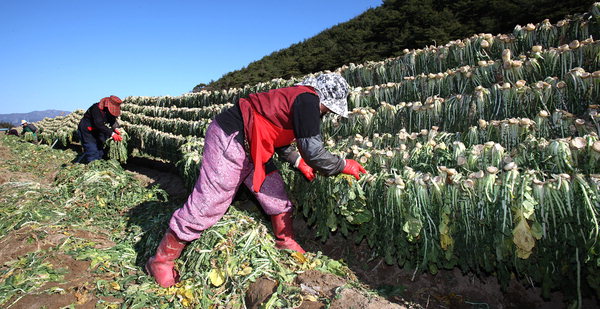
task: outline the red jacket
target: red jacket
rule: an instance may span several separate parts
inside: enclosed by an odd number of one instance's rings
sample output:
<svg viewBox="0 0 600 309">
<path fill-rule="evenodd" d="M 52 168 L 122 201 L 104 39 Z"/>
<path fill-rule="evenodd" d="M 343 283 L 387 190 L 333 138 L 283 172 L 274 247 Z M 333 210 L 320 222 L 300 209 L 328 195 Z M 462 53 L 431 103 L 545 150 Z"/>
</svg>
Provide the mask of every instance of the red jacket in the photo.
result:
<svg viewBox="0 0 600 309">
<path fill-rule="evenodd" d="M 291 144 L 295 138 L 293 130 L 292 111 L 292 106 L 297 96 L 306 92 L 316 94 L 312 87 L 302 86 L 293 86 L 295 87 L 280 88 L 261 93 L 252 94 L 247 98 L 240 99 L 239 104 L 244 124 L 245 135 L 249 145 L 250 155 L 255 166 L 253 178 L 253 190 L 258 193 L 266 176 L 264 164 L 272 157 L 275 152 L 275 148 L 286 146 Z"/>
</svg>

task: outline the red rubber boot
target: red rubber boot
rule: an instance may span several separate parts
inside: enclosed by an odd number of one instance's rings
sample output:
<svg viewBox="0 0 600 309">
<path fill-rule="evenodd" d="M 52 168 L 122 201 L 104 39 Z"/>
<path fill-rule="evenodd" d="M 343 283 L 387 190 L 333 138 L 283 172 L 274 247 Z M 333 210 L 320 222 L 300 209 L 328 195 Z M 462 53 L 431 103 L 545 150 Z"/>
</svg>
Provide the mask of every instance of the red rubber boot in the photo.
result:
<svg viewBox="0 0 600 309">
<path fill-rule="evenodd" d="M 156 254 L 149 259 L 145 266 L 147 273 L 155 278 L 156 282 L 162 287 L 167 288 L 176 284 L 179 280 L 179 274 L 174 268 L 174 262 L 180 255 L 187 243 L 187 242 L 180 240 L 174 232 L 169 228 L 168 228 L 157 249 Z"/>
<path fill-rule="evenodd" d="M 293 227 L 292 214 L 291 212 L 286 212 L 280 214 L 271 216 L 271 220 L 276 240 L 276 247 L 279 249 L 288 249 L 296 251 L 301 253 L 305 253 L 305 251 L 294 239 Z"/>
</svg>

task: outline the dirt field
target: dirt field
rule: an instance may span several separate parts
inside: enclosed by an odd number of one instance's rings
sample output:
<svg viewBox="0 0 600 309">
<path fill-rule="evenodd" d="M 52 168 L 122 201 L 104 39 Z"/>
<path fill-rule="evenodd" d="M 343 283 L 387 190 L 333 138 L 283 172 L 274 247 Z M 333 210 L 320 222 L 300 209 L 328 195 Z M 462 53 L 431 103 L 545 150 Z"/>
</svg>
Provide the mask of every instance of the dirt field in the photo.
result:
<svg viewBox="0 0 600 309">
<path fill-rule="evenodd" d="M 95 280 L 107 278 L 91 272 L 89 261 L 76 260 L 56 249 L 71 239 L 83 239 L 96 243 L 97 248 L 107 248 L 115 245 L 106 236 L 99 232 L 76 229 L 68 229 L 38 225 L 29 225 L 13 231 L 0 238 L 0 271 L 4 268 L 7 264 L 29 254 L 38 253 L 43 257 L 42 265 L 47 263 L 50 267 L 61 269 L 66 280 L 41 286 L 40 291 L 54 290 L 59 293 L 32 293 L 7 300 L 8 308 L 61 308 L 73 304 L 78 308 L 95 308 L 99 299 L 89 292 L 93 288 Z M 28 182 L 33 185 L 48 186 L 52 182 L 62 162 L 57 160 L 44 162 L 43 166 L 30 166 L 29 170 L 25 171 L 14 164 L 0 164 L 0 184 L 11 182 Z M 0 145 L 0 157 L 3 162 L 22 162 L 25 167 L 27 162 L 21 160 L 19 156 L 5 146 Z M 0 281 L 10 276 L 10 272 L 0 277 Z M 108 302 L 119 301 L 114 299 L 104 298 Z"/>
</svg>

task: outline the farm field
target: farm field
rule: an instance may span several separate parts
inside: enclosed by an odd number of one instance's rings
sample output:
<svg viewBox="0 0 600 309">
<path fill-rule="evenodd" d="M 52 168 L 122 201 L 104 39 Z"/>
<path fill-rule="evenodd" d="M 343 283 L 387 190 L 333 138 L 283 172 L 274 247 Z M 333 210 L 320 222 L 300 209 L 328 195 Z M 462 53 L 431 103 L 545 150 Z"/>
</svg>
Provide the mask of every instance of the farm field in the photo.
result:
<svg viewBox="0 0 600 309">
<path fill-rule="evenodd" d="M 53 226 L 59 223 L 99 228 L 114 245 L 104 248 L 58 246 L 68 248 L 100 274 L 115 272 L 114 280 L 102 278 L 94 284 L 102 296 L 118 298 L 121 305 L 210 306 L 244 306 L 248 287 L 259 278 L 270 278 L 280 282 L 265 307 L 297 307 L 307 299 L 334 307 L 337 296 L 326 297 L 297 284 L 297 276 L 315 270 L 339 276 L 379 303 L 381 295 L 404 306 L 538 307 L 551 306 L 595 307 L 600 288 L 600 41 L 600 4 L 595 4 L 587 13 L 569 16 L 553 25 L 549 21 L 517 26 L 511 34 L 478 34 L 442 45 L 406 51 L 402 56 L 377 62 L 346 65 L 336 70 L 351 83 L 349 120 L 330 115 L 323 119 L 322 131 L 327 147 L 334 153 L 360 161 L 369 172 L 358 181 L 346 176 L 320 177 L 310 183 L 286 165 L 279 166 L 301 219 L 301 241 L 313 253 L 302 256 L 274 250 L 259 211 L 232 207 L 228 216 L 185 250 L 179 266 L 188 280 L 168 291 L 157 289 L 139 269 L 160 238 L 171 212 L 182 202 L 158 189 L 133 184 L 131 176 L 115 160 L 85 166 L 67 163 L 59 168 L 40 164 L 40 171 L 24 165 L 25 172 L 54 172 L 36 192 L 21 182 L 9 181 L 2 185 L 6 195 L 6 233 L 34 225 Z M 135 156 L 151 157 L 177 167 L 185 188 L 191 188 L 198 174 L 205 130 L 214 116 L 248 93 L 293 85 L 304 77 L 280 79 L 239 88 L 161 97 L 126 97 L 120 120 L 128 134 L 127 143 L 112 145 L 111 156 L 123 163 Z M 43 142 L 66 147 L 77 142 L 74 131 L 78 113 L 39 122 Z M 52 270 L 34 255 L 30 260 L 10 260 L 3 278 L 29 281 L 15 277 L 24 264 L 44 270 L 43 278 L 63 278 L 64 274 Z M 42 196 L 58 208 L 45 211 L 10 206 L 19 196 Z M 7 289 L 6 295 L 12 300 L 25 288 Z M 119 257 L 113 266 L 103 249 Z M 12 146 L 26 147 L 10 139 L 3 140 Z M 481 285 L 480 296 L 468 287 Z M 75 157 L 74 153 L 67 151 L 59 155 Z"/>
<path fill-rule="evenodd" d="M 3 249 L 0 254 L 0 307 L 5 308 L 147 308 L 224 307 L 231 308 L 250 307 L 264 301 L 275 307 L 314 306 L 327 304 L 333 308 L 344 308 L 369 304 L 375 308 L 391 308 L 395 306 L 361 283 L 344 263 L 317 253 L 298 255 L 276 249 L 262 213 L 254 206 L 232 207 L 223 220 L 187 249 L 180 267 L 185 274 L 182 282 L 173 288 L 163 289 L 144 273 L 142 265 L 154 251 L 172 211 L 181 205 L 183 195 L 169 194 L 151 183 L 151 179 L 139 173 L 126 171 L 115 161 L 100 161 L 87 165 L 72 163 L 76 156 L 73 150 L 57 150 L 24 142 L 18 138 L 1 136 L 0 151 L 2 155 L 0 186 L 0 243 Z M 170 176 L 170 183 L 178 176 Z M 198 253 L 202 258 L 191 258 Z M 301 286 L 312 291 L 306 293 Z"/>
<path fill-rule="evenodd" d="M 142 265 L 153 251 L 171 212 L 181 204 L 187 192 L 181 189 L 184 179 L 166 170 L 164 162 L 144 160 L 139 164 L 128 164 L 125 171 L 114 160 L 87 166 L 72 163 L 77 154 L 69 149 L 57 150 L 22 142 L 17 138 L 0 136 L 0 153 L 3 159 L 0 165 L 0 211 L 2 215 L 0 241 L 4 249 L 0 255 L 0 300 L 3 308 L 59 308 L 63 307 L 88 308 L 168 308 L 203 307 L 206 303 L 220 307 L 243 299 L 246 307 L 269 299 L 278 288 L 273 279 L 283 280 L 281 276 L 287 276 L 288 282 L 280 285 L 282 289 L 273 299 L 273 307 L 299 305 L 303 308 L 346 308 L 350 305 L 373 308 L 401 308 L 452 307 L 464 308 L 540 306 L 550 308 L 560 307 L 565 299 L 563 294 L 554 292 L 549 300 L 542 300 L 539 288 L 533 289 L 513 280 L 505 292 L 493 276 L 481 278 L 455 270 L 441 272 L 435 276 L 408 271 L 374 257 L 368 245 L 348 243 L 346 238 L 338 234 L 323 242 L 317 239 L 315 231 L 301 217 L 294 220 L 298 239 L 309 252 L 301 262 L 292 255 L 275 250 L 268 229 L 267 221 L 255 204 L 241 196 L 224 221 L 213 233 L 230 241 L 249 231 L 235 232 L 230 227 L 248 224 L 250 231 L 261 232 L 267 241 L 255 244 L 267 248 L 280 268 L 270 265 L 260 277 L 249 278 L 248 270 L 232 274 L 232 283 L 247 280 L 244 290 L 224 289 L 214 286 L 210 280 L 213 263 L 226 262 L 221 254 L 229 253 L 231 257 L 248 258 L 249 252 L 239 251 L 222 252 L 210 257 L 202 279 L 191 274 L 177 288 L 161 289 L 144 273 Z M 126 190 L 129 196 L 110 201 L 107 197 Z M 195 248 L 209 248 L 216 243 L 199 241 Z"/>
</svg>

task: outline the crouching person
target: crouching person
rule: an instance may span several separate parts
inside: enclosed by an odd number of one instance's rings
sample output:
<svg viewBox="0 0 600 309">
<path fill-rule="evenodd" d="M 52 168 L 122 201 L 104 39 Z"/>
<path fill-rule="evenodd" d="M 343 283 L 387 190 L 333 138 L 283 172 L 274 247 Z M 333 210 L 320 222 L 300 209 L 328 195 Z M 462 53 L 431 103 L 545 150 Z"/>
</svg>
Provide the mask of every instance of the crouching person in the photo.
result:
<svg viewBox="0 0 600 309">
<path fill-rule="evenodd" d="M 78 125 L 78 132 L 84 152 L 79 160 L 82 163 L 88 163 L 103 158 L 104 154 L 104 144 L 107 139 L 111 137 L 117 142 L 123 141 L 118 128 L 117 118 L 121 113 L 121 108 L 122 100 L 115 95 L 101 99 L 98 103 L 93 104 L 84 114 Z"/>
</svg>

